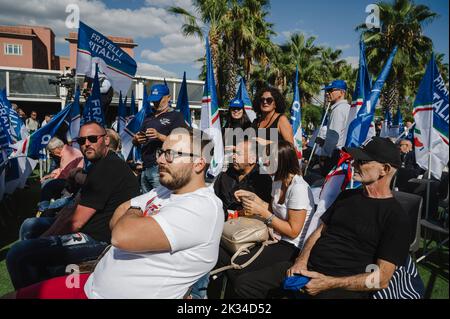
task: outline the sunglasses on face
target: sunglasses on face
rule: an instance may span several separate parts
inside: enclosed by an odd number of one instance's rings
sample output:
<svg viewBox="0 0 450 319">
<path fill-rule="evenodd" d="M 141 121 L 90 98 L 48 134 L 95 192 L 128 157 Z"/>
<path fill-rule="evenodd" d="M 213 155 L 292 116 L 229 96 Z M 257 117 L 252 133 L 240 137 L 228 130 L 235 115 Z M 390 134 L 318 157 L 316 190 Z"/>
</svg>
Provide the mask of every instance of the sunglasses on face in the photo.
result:
<svg viewBox="0 0 450 319">
<path fill-rule="evenodd" d="M 104 135 L 92 135 L 84 137 L 79 137 L 76 139 L 77 143 L 81 146 L 85 144 L 87 139 L 90 143 L 97 143 L 99 137 L 103 137 L 107 134 L 102 134 Z"/>
<path fill-rule="evenodd" d="M 242 108 L 230 108 L 228 109 L 232 112 L 237 112 L 242 110 Z"/>
<path fill-rule="evenodd" d="M 275 100 L 271 97 L 266 98 L 263 97 L 260 99 L 260 103 L 263 104 L 267 104 L 269 105 L 273 103 L 274 101 Z"/>
</svg>

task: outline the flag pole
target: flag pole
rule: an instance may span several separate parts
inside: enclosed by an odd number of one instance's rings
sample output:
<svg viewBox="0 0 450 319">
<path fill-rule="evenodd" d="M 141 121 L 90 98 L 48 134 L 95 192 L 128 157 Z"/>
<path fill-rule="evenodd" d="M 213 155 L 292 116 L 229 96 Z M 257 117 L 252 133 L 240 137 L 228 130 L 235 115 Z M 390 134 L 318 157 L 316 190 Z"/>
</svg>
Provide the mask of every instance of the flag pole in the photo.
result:
<svg viewBox="0 0 450 319">
<path fill-rule="evenodd" d="M 401 135 L 399 135 L 395 141 L 396 144 L 403 136 L 404 136 L 408 134 L 409 134 L 411 128 L 413 128 L 415 124 L 415 122 L 414 122 L 409 129 L 405 130 L 404 131 Z"/>
<path fill-rule="evenodd" d="M 304 175 L 305 176 L 307 175 L 307 171 L 309 167 L 309 165 L 315 152 L 317 146 L 317 142 L 315 140 L 314 143 L 313 148 L 307 163 L 305 168 Z M 332 103 L 328 102 L 325 114 L 324 115 L 320 126 L 318 131 L 317 135 L 321 133 L 320 132 L 323 126 L 324 126 L 325 120 L 329 110 L 331 104 Z"/>
</svg>

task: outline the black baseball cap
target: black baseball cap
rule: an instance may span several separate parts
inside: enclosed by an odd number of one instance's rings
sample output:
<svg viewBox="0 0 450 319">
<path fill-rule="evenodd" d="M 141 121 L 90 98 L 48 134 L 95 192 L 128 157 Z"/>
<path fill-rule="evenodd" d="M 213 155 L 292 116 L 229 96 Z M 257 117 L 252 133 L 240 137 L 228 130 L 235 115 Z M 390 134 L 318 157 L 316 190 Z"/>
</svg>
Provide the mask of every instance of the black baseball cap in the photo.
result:
<svg viewBox="0 0 450 319">
<path fill-rule="evenodd" d="M 397 168 L 401 167 L 400 153 L 397 147 L 390 139 L 374 136 L 369 140 L 359 147 L 355 148 L 344 148 L 344 151 L 348 153 L 352 156 L 354 160 L 375 161 L 381 163 L 386 163 L 391 165 Z"/>
</svg>

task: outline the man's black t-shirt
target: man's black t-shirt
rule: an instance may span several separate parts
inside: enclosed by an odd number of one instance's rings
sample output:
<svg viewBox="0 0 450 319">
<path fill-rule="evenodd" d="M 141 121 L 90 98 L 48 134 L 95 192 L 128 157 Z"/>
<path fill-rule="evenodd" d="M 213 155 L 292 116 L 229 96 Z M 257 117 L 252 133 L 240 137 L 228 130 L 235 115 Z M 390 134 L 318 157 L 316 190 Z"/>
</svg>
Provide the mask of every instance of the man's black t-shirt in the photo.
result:
<svg viewBox="0 0 450 319">
<path fill-rule="evenodd" d="M 166 112 L 156 117 L 155 116 L 147 117 L 142 124 L 141 131 L 145 131 L 150 128 L 154 128 L 161 134 L 165 135 L 169 135 L 173 129 L 186 126 L 183 116 L 180 112 L 174 111 L 169 111 L 171 112 Z M 156 150 L 161 147 L 163 143 L 159 139 L 153 138 L 154 139 L 149 139 L 146 143 L 142 145 L 142 156 L 143 164 L 145 168 L 151 167 L 156 165 Z"/>
<path fill-rule="evenodd" d="M 111 239 L 111 232 L 109 226 L 110 220 L 116 208 L 121 204 L 139 195 L 139 187 L 137 179 L 126 163 L 122 160 L 113 152 L 109 151 L 107 156 L 94 163 L 89 170 L 86 181 L 81 190 L 81 194 L 80 205 L 96 209 L 94 214 L 82 228 L 80 232 L 84 233 L 99 241 L 103 241 L 109 243 Z"/>
<path fill-rule="evenodd" d="M 270 203 L 271 199 L 272 180 L 268 174 L 259 174 L 259 167 L 257 164 L 252 171 L 248 174 L 239 182 L 237 173 L 231 166 L 226 172 L 219 174 L 214 184 L 214 189 L 215 193 L 222 201 L 226 220 L 228 217 L 227 210 L 242 210 L 242 204 L 238 202 L 234 196 L 234 192 L 238 190 L 246 190 L 254 193 L 264 201 Z"/>
<path fill-rule="evenodd" d="M 399 266 L 405 263 L 409 251 L 410 233 L 410 222 L 407 214 L 402 209 L 400 205 L 394 198 L 380 199 L 369 198 L 363 194 L 363 190 L 359 189 L 342 192 L 333 205 L 320 217 L 327 227 L 312 249 L 308 262 L 308 269 L 332 276 L 350 276 L 365 273 L 367 265 L 376 264 L 377 259 L 382 259 Z"/>
</svg>

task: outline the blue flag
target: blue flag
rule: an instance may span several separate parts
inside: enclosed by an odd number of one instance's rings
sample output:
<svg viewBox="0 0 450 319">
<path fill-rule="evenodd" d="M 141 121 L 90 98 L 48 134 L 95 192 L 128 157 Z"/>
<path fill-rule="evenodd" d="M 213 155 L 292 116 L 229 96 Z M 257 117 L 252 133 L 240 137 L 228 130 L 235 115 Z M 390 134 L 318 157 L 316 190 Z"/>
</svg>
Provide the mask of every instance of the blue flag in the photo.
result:
<svg viewBox="0 0 450 319">
<path fill-rule="evenodd" d="M 3 121 L 0 121 L 0 154 L 1 152 L 1 151 L 5 151 L 10 149 L 10 147 L 9 147 L 11 139 L 8 131 L 5 126 Z"/>
<path fill-rule="evenodd" d="M 105 127 L 105 120 L 103 112 L 103 107 L 101 101 L 100 87 L 98 75 L 98 66 L 96 66 L 96 70 L 92 88 L 91 94 L 85 104 L 83 112 L 83 123 L 89 122 L 91 121 L 95 121 L 101 125 Z"/>
<path fill-rule="evenodd" d="M 132 140 L 134 136 L 141 128 L 143 122 L 147 115 L 148 108 L 143 106 L 139 112 L 130 120 L 123 131 L 120 136 L 122 143 L 122 149 L 121 151 L 124 158 L 127 159 L 131 152 L 133 148 Z"/>
<path fill-rule="evenodd" d="M 136 113 L 136 105 L 134 93 L 134 90 L 132 90 L 131 95 L 130 112 L 130 116 L 134 116 Z"/>
<path fill-rule="evenodd" d="M 372 84 L 370 75 L 368 70 L 365 53 L 365 44 L 361 35 L 360 43 L 359 66 L 355 88 L 352 98 L 352 101 L 347 124 L 348 126 L 355 119 L 358 113 L 361 108 L 365 103 L 370 95 Z"/>
<path fill-rule="evenodd" d="M 125 127 L 126 123 L 126 107 L 124 103 L 123 102 L 122 95 L 121 91 L 119 94 L 119 98 L 118 113 L 116 120 L 117 120 L 117 125 L 116 130 L 119 134 L 122 133 Z"/>
<path fill-rule="evenodd" d="M 395 137 L 397 137 L 403 134 L 404 130 L 403 120 L 401 112 L 400 107 L 398 107 L 392 124 L 392 127 L 395 128 L 396 132 L 395 133 Z"/>
<path fill-rule="evenodd" d="M 136 73 L 137 65 L 134 59 L 130 57 L 127 53 L 109 39 L 92 28 L 81 22 L 79 24 L 77 54 L 77 74 L 81 74 L 92 78 L 94 73 L 93 66 L 94 63 L 99 64 L 101 70 L 107 77 L 116 92 L 127 92 Z"/>
<path fill-rule="evenodd" d="M 62 110 L 51 119 L 46 125 L 42 127 L 26 138 L 18 142 L 12 146 L 15 150 L 11 156 L 12 157 L 26 156 L 35 159 L 39 158 L 39 152 L 47 146 L 51 138 L 53 138 L 63 122 L 66 121 L 73 107 L 73 103 L 70 103 Z"/>
<path fill-rule="evenodd" d="M 369 130 L 374 119 L 375 109 L 377 103 L 383 86 L 387 78 L 392 66 L 393 61 L 398 49 L 396 46 L 391 53 L 386 63 L 376 81 L 373 85 L 369 97 L 363 101 L 363 105 L 358 112 L 356 117 L 349 125 L 347 136 L 346 145 L 348 147 L 358 147 L 364 143 L 369 137 Z"/>
<path fill-rule="evenodd" d="M 298 158 L 301 159 L 302 157 L 302 137 L 301 114 L 301 108 L 299 91 L 298 82 L 299 74 L 297 65 L 294 86 L 294 96 L 293 103 L 291 109 L 291 114 L 290 123 L 293 129 L 294 139 L 294 143 Z"/>
<path fill-rule="evenodd" d="M 79 101 L 80 95 L 80 89 L 78 85 L 75 94 L 73 103 L 70 105 L 65 106 L 67 107 L 71 106 L 71 110 L 67 118 L 67 121 L 69 128 L 67 135 L 67 139 L 69 142 L 73 141 L 79 136 L 80 124 L 81 120 L 80 109 Z"/>
<path fill-rule="evenodd" d="M 244 78 L 241 78 L 240 83 L 236 97 L 243 101 L 246 114 L 250 121 L 251 122 L 253 122 L 256 118 L 256 114 L 253 109 L 253 106 L 248 94 L 245 83 Z"/>
<path fill-rule="evenodd" d="M 15 143 L 28 136 L 28 132 L 26 128 L 24 123 L 16 111 L 13 109 L 11 104 L 6 95 L 6 89 L 0 90 L 0 120 L 3 124 L 5 129 L 9 132 L 10 143 Z"/>
<path fill-rule="evenodd" d="M 182 113 L 186 124 L 191 127 L 191 116 L 189 106 L 189 102 L 187 88 L 186 76 L 186 72 L 184 72 L 183 79 L 178 96 L 177 103 L 177 110 Z"/>
</svg>

